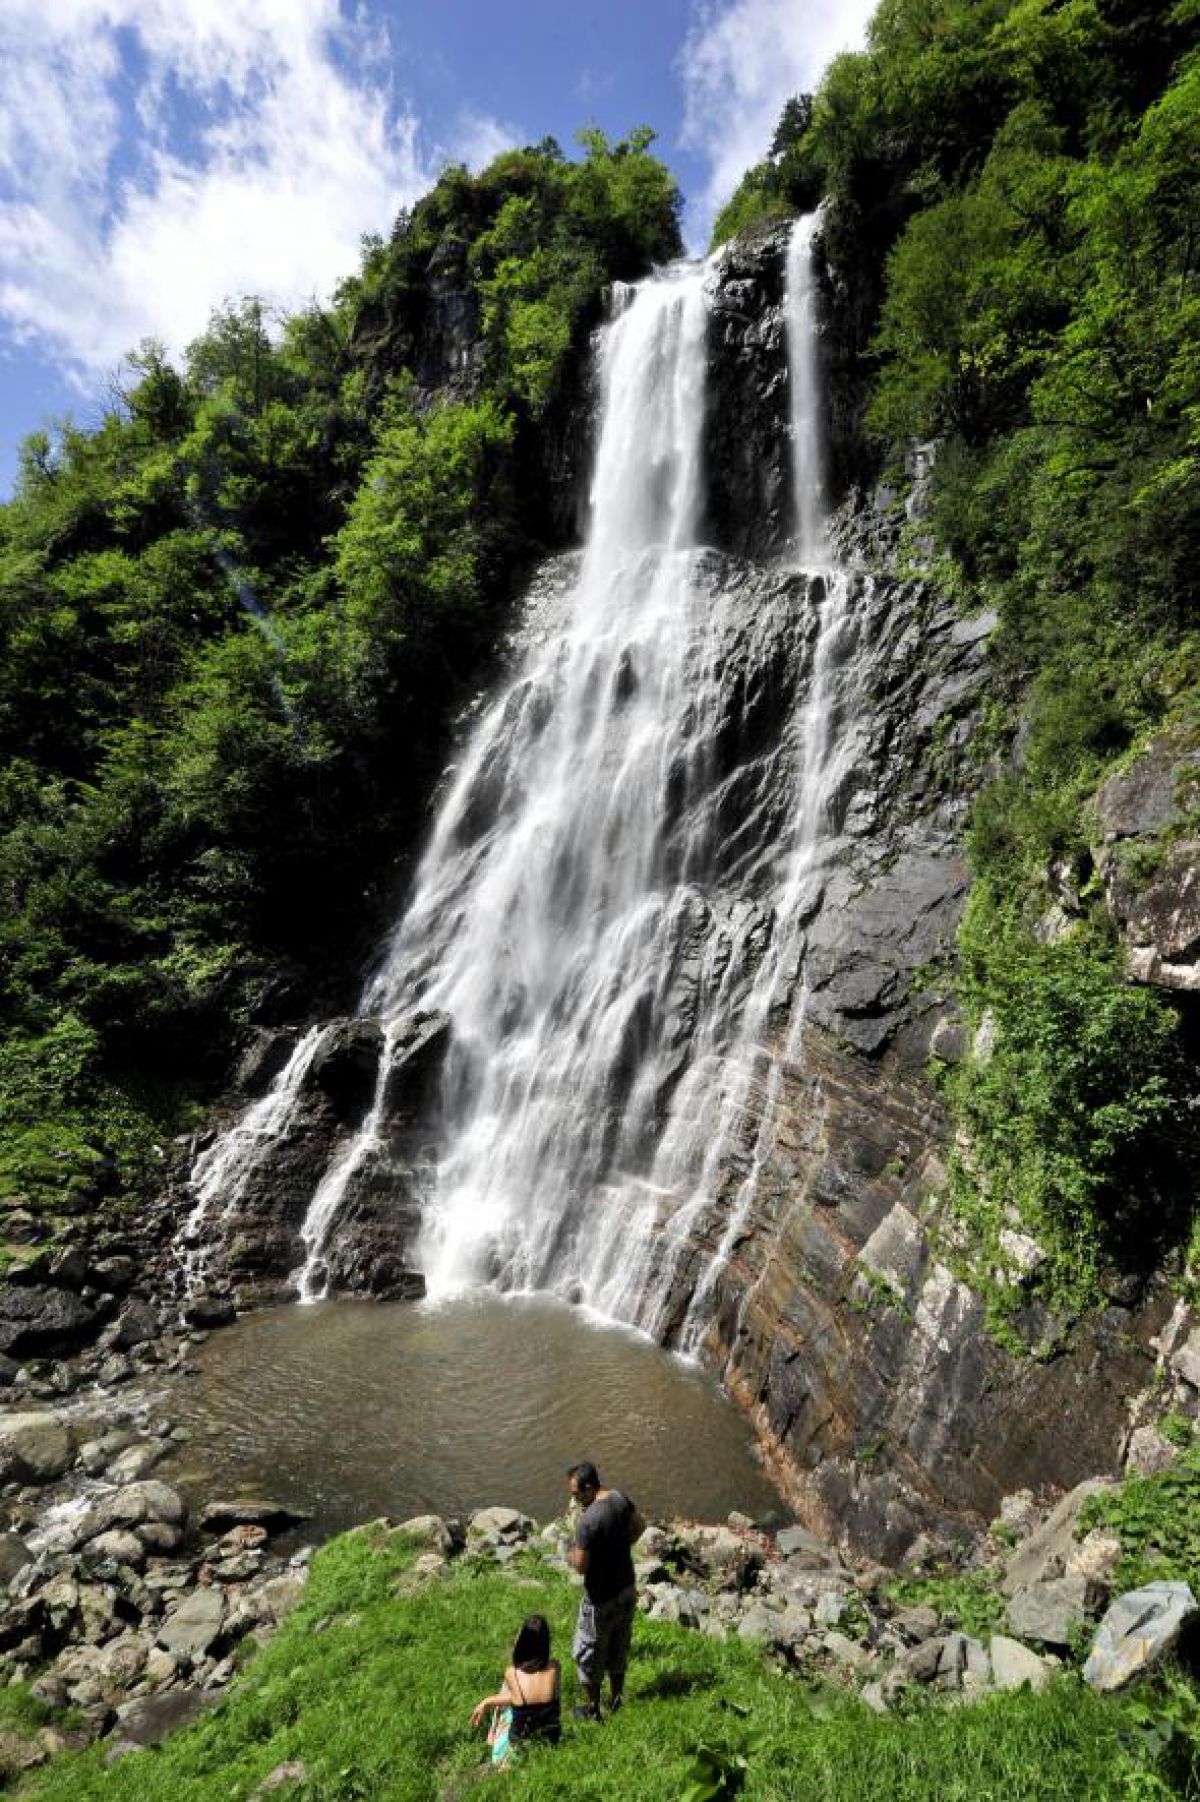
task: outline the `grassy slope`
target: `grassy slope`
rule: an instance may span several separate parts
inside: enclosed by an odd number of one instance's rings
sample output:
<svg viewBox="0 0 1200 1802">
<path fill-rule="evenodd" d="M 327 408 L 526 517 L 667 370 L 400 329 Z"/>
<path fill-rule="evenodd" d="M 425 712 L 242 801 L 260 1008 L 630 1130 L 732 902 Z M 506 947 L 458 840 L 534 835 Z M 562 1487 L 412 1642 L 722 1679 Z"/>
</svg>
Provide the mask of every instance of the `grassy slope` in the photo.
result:
<svg viewBox="0 0 1200 1802">
<path fill-rule="evenodd" d="M 463 1797 L 481 1776 L 482 1736 L 467 1730 L 473 1700 L 494 1688 L 511 1638 L 523 1614 L 540 1608 L 549 1617 L 560 1656 L 568 1650 L 577 1594 L 566 1580 L 527 1555 L 507 1571 L 473 1561 L 460 1563 L 444 1578 L 399 1600 L 395 1585 L 412 1553 L 394 1542 L 375 1546 L 354 1534 L 333 1542 L 316 1560 L 306 1601 L 209 1718 L 153 1751 L 104 1767 L 101 1749 L 60 1760 L 27 1791 L 44 1799 L 200 1802 L 245 1798 L 283 1761 L 300 1759 L 308 1770 L 304 1784 L 279 1791 L 289 1797 L 409 1802 Z M 812 1691 L 777 1674 L 749 1647 L 639 1621 L 626 1711 L 599 1729 L 569 1723 L 562 1747 L 532 1753 L 501 1781 L 514 1802 L 570 1795 L 580 1802 L 677 1802 L 688 1793 L 689 1769 L 700 1745 L 749 1754 L 743 1789 L 718 1792 L 766 1802 L 871 1798 L 937 1802 L 1169 1796 L 1178 1792 L 1163 1785 L 1145 1761 L 1126 1706 L 1101 1700 L 1069 1678 L 1041 1697 L 1023 1693 L 959 1709 L 922 1709 L 919 1718 L 876 1718 L 857 1700 Z"/>
</svg>

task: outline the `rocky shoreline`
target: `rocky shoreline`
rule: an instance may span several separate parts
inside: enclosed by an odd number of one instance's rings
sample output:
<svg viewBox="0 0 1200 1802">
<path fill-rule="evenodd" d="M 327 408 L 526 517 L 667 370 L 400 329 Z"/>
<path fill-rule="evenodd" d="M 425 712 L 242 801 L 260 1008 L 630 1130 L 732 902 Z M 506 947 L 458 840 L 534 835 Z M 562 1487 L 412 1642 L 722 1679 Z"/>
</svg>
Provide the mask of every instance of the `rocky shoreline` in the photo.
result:
<svg viewBox="0 0 1200 1802">
<path fill-rule="evenodd" d="M 265 1642 L 302 1598 L 314 1547 L 294 1543 L 304 1517 L 282 1501 L 244 1496 L 193 1505 L 154 1472 L 176 1443 L 152 1400 L 98 1395 L 55 1410 L 27 1410 L 0 1418 L 0 1460 L 9 1530 L 0 1536 L 0 1682 L 28 1684 L 33 1698 L 60 1714 L 61 1724 L 0 1734 L 0 1767 L 13 1774 L 102 1738 L 112 1760 L 152 1745 L 217 1703 L 236 1672 L 240 1646 Z M 935 1545 L 915 1546 L 899 1568 L 850 1556 L 797 1524 L 769 1531 L 738 1513 L 719 1526 L 669 1520 L 651 1524 L 635 1549 L 640 1606 L 649 1619 L 755 1645 L 785 1673 L 853 1691 L 879 1713 L 921 1690 L 960 1702 L 1029 1684 L 1038 1689 L 1082 1660 L 1084 1678 L 1101 1691 L 1123 1687 L 1192 1635 L 1200 1609 L 1186 1583 L 1156 1583 L 1122 1595 L 1115 1580 L 1123 1548 L 1112 1531 L 1082 1529 L 1085 1506 L 1113 1484 L 1097 1478 L 1046 1506 L 1027 1491 L 1006 1498 L 999 1517 L 950 1572 Z M 432 1584 L 462 1559 L 508 1564 L 530 1553 L 569 1578 L 567 1521 L 540 1525 L 514 1508 L 493 1505 L 460 1520 L 433 1515 L 371 1522 L 357 1532 L 404 1535 L 421 1547 L 405 1584 Z"/>
</svg>

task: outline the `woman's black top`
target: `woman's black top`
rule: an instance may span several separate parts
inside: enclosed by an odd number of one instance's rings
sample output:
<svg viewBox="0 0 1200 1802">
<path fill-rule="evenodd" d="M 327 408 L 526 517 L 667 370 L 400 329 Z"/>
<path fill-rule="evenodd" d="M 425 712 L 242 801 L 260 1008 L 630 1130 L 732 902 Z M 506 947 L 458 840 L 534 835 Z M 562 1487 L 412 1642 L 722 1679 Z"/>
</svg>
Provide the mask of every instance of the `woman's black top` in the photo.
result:
<svg viewBox="0 0 1200 1802">
<path fill-rule="evenodd" d="M 512 1716 L 509 1731 L 510 1740 L 539 1740 L 555 1744 L 561 1739 L 560 1697 L 556 1696 L 547 1702 L 535 1703 L 518 1702 L 512 1705 Z"/>
</svg>

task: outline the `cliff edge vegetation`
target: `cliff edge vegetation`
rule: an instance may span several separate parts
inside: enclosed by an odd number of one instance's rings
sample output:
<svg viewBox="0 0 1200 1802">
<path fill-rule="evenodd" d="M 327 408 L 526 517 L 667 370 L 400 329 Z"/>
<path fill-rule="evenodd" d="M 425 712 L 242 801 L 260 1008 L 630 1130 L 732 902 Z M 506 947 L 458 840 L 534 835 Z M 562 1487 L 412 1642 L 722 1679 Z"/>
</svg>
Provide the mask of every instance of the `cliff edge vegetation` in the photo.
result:
<svg viewBox="0 0 1200 1802">
<path fill-rule="evenodd" d="M 16 496 L 0 509 L 0 1197 L 10 1250 L 49 1237 L 73 1212 L 143 1203 L 161 1180 L 168 1145 L 222 1078 L 246 1022 L 292 1017 L 351 989 L 387 914 L 398 854 L 413 836 L 445 755 L 446 727 L 504 620 L 504 604 L 535 554 L 565 536 L 552 459 L 568 462 L 586 344 L 608 282 L 638 276 L 679 249 L 677 189 L 640 129 L 618 144 L 589 131 L 573 161 L 553 141 L 503 154 L 479 176 L 452 166 L 384 241 L 374 239 L 331 303 L 271 321 L 253 298 L 227 305 L 178 366 L 152 343 L 133 353 L 100 422 L 27 439 Z"/>
</svg>

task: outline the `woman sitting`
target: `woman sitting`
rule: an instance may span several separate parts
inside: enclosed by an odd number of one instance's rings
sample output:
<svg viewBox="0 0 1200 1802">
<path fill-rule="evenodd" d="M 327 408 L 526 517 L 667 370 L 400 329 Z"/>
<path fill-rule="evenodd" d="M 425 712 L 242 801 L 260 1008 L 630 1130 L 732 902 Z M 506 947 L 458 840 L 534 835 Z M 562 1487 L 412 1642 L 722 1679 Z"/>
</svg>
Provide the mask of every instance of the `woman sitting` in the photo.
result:
<svg viewBox="0 0 1200 1802">
<path fill-rule="evenodd" d="M 550 1659 L 550 1631 L 547 1621 L 541 1615 L 531 1615 L 524 1623 L 516 1639 L 501 1691 L 482 1699 L 471 1713 L 471 1726 L 477 1726 L 489 1709 L 494 1710 L 488 1736 L 493 1767 L 505 1764 L 519 1742 L 532 1741 L 556 1744 L 561 1736 L 560 1695 L 561 1670 L 558 1661 Z"/>
</svg>

